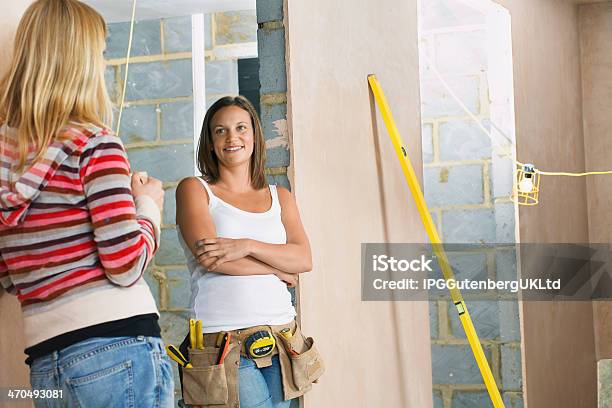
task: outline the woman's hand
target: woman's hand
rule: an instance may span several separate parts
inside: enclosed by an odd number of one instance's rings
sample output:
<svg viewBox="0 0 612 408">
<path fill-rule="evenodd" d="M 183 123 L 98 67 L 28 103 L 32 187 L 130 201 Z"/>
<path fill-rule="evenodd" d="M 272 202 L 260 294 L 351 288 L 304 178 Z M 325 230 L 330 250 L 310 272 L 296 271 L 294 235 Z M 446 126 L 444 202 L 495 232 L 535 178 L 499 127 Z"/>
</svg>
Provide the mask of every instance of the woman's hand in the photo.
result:
<svg viewBox="0 0 612 408">
<path fill-rule="evenodd" d="M 141 173 L 133 173 L 131 180 L 131 185 L 132 193 L 135 198 L 141 195 L 147 195 L 151 197 L 161 211 L 163 209 L 164 197 L 164 192 L 161 181 L 154 178 L 146 176 Z"/>
<path fill-rule="evenodd" d="M 279 271 L 275 272 L 275 274 L 283 281 L 290 287 L 294 287 L 297 285 L 298 281 L 298 274 L 290 274 L 285 272 Z"/>
<path fill-rule="evenodd" d="M 196 242 L 197 251 L 196 255 L 198 262 L 210 271 L 212 271 L 220 265 L 226 262 L 240 259 L 250 255 L 250 239 L 240 239 L 222 238 L 218 237 L 216 238 L 207 238 Z"/>
</svg>

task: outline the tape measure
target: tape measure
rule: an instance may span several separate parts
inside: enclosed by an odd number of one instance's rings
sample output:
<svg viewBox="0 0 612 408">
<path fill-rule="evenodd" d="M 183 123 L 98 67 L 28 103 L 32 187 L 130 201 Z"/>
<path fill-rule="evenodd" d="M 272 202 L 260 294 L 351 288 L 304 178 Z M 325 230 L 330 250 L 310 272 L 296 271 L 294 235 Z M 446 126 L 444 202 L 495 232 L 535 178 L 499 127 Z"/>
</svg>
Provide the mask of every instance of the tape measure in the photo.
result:
<svg viewBox="0 0 612 408">
<path fill-rule="evenodd" d="M 248 354 L 253 358 L 257 358 L 264 357 L 269 355 L 273 352 L 276 342 L 273 336 L 267 331 L 262 330 L 254 333 L 247 338 L 245 342 L 246 350 Z"/>
</svg>

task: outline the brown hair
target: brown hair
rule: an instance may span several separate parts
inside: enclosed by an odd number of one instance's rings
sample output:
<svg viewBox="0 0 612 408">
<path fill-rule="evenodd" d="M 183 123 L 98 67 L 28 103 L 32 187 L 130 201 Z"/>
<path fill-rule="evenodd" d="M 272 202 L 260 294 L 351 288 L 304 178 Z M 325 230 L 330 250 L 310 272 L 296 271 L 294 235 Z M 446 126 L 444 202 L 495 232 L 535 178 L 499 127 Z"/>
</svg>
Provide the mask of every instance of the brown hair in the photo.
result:
<svg viewBox="0 0 612 408">
<path fill-rule="evenodd" d="M 112 111 L 104 80 L 105 64 L 103 54 L 105 43 L 106 28 L 103 18 L 94 9 L 76 0 L 38 0 L 29 7 L 21 19 L 16 33 L 12 58 L 8 71 L 0 81 L 0 120 L 17 129 L 18 155 L 17 169 L 21 170 L 27 165 L 37 161 L 44 153 L 51 142 L 57 137 L 60 130 L 70 120 L 102 126 L 111 122 Z M 34 147 L 35 156 L 31 163 L 26 163 L 30 147 Z"/>
<path fill-rule="evenodd" d="M 210 127 L 212 119 L 217 112 L 223 108 L 231 106 L 236 106 L 244 110 L 249 113 L 254 131 L 254 149 L 251 156 L 250 167 L 250 177 L 253 188 L 258 190 L 268 186 L 264 172 L 266 157 L 264 136 L 260 120 L 254 106 L 244 97 L 239 95 L 237 96 L 226 96 L 216 101 L 208 110 L 205 116 L 198 145 L 197 165 L 199 170 L 207 181 L 214 184 L 219 178 L 219 168 L 218 159 L 213 149 L 212 132 Z"/>
</svg>

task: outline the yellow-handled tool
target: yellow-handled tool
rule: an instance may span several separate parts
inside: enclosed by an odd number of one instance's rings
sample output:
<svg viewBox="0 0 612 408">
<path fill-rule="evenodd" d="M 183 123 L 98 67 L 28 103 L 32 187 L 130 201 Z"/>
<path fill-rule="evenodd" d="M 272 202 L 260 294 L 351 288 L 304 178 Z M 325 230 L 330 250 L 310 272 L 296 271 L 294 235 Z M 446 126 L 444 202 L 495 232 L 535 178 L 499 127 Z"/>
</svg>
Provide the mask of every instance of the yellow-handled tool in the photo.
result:
<svg viewBox="0 0 612 408">
<path fill-rule="evenodd" d="M 195 319 L 194 319 L 190 319 L 189 322 L 189 330 L 190 348 L 195 349 L 197 345 L 196 321 Z"/>
<path fill-rule="evenodd" d="M 195 324 L 196 336 L 196 348 L 199 349 L 204 349 L 203 330 L 202 321 L 198 319 Z"/>
<path fill-rule="evenodd" d="M 368 75 L 368 81 L 382 115 L 385 124 L 417 207 L 446 281 L 454 280 L 454 275 L 449 263 L 440 238 L 428 208 L 407 152 L 394 121 L 389 107 L 381 87 L 375 75 Z M 456 307 L 463 327 L 490 397 L 495 408 L 504 408 L 504 404 L 487 360 L 465 303 L 460 292 L 456 287 L 450 290 L 451 297 Z"/>
<path fill-rule="evenodd" d="M 192 364 L 186 359 L 183 355 L 175 346 L 170 344 L 166 346 L 166 351 L 169 357 L 183 367 L 188 368 L 193 368 Z"/>
</svg>

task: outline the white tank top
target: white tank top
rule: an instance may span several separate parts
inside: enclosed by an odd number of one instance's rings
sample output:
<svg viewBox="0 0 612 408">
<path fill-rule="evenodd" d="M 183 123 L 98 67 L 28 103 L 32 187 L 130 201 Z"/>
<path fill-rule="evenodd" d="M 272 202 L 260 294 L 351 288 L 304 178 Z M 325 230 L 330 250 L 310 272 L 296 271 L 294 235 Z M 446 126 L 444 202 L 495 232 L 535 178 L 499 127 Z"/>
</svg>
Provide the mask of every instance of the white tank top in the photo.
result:
<svg viewBox="0 0 612 408">
<path fill-rule="evenodd" d="M 267 275 L 233 276 L 208 271 L 198 263 L 183 238 L 179 228 L 177 227 L 179 241 L 184 251 L 191 277 L 191 287 L 192 291 L 190 305 L 196 318 L 202 320 L 204 333 L 233 330 L 260 325 L 281 325 L 291 322 L 296 315 L 286 284 L 273 274 Z M 286 244 L 286 232 L 281 220 L 281 209 L 275 184 L 269 186 L 272 202 L 270 209 L 262 213 L 248 212 L 235 207 L 215 196 L 206 182 L 198 177 L 208 192 L 210 213 L 213 219 L 218 237 L 231 238 L 248 238 L 271 244 Z"/>
</svg>

